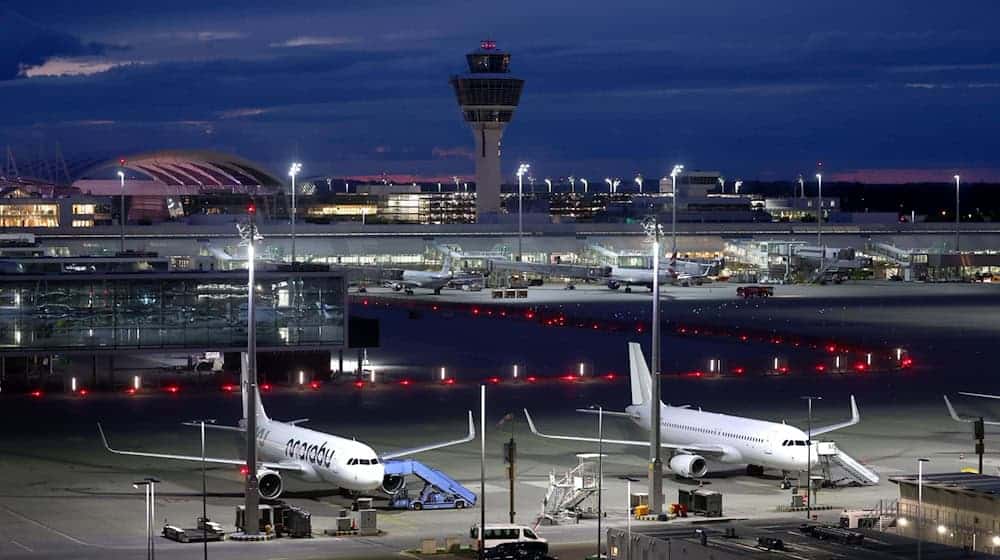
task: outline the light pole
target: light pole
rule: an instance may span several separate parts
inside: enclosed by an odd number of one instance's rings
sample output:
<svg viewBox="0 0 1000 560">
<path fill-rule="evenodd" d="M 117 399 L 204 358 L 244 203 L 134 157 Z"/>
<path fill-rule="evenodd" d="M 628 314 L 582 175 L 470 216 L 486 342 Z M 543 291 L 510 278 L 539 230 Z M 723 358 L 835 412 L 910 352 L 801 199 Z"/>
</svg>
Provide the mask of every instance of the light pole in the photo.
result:
<svg viewBox="0 0 1000 560">
<path fill-rule="evenodd" d="M 676 228 L 677 193 L 676 188 L 676 183 L 677 177 L 683 172 L 684 166 L 679 164 L 673 167 L 670 176 L 672 180 L 672 206 L 671 210 L 672 216 L 671 232 L 672 250 L 672 258 L 676 258 L 677 251 Z"/>
<path fill-rule="evenodd" d="M 662 228 L 655 216 L 648 216 L 642 223 L 645 234 L 653 243 L 653 286 L 651 331 L 652 343 L 652 360 L 650 405 L 651 415 L 650 446 L 651 456 L 649 468 L 649 505 L 654 514 L 662 513 L 662 469 L 660 407 L 660 322 L 659 303 L 660 299 L 659 266 L 660 242 L 662 235 Z"/>
<path fill-rule="evenodd" d="M 739 190 L 743 183 L 743 181 L 741 180 L 736 180 L 734 184 L 735 194 L 739 194 Z"/>
<path fill-rule="evenodd" d="M 293 162 L 289 170 L 289 174 L 291 178 L 291 261 L 292 267 L 294 270 L 296 259 L 296 238 L 295 234 L 296 220 L 296 186 L 295 182 L 296 176 L 301 170 L 301 164 L 297 162 Z"/>
<path fill-rule="evenodd" d="M 807 501 L 806 506 L 807 520 L 811 519 L 811 509 L 813 497 L 811 474 L 811 454 L 812 446 L 811 435 L 812 413 L 812 406 L 813 400 L 822 400 L 822 397 L 816 396 L 801 396 L 802 399 L 807 400 L 808 404 L 807 443 Z"/>
<path fill-rule="evenodd" d="M 575 187 L 576 177 L 572 176 L 571 176 L 567 178 L 571 185 L 571 192 L 575 194 Z"/>
<path fill-rule="evenodd" d="M 725 178 L 724 176 L 720 176 L 717 180 L 721 186 L 721 190 L 720 194 L 725 194 Z"/>
<path fill-rule="evenodd" d="M 442 192 L 442 186 L 441 182 L 438 182 L 437 185 L 437 192 L 440 193 Z"/>
<path fill-rule="evenodd" d="M 480 510 L 480 522 L 478 538 L 478 556 L 480 560 L 484 560 L 485 556 L 485 536 L 486 514 L 485 469 L 486 460 L 485 425 L 486 403 L 486 384 L 480 386 L 480 457 L 481 461 L 480 492 L 479 500 Z"/>
<path fill-rule="evenodd" d="M 798 180 L 799 185 L 799 196 L 804 199 L 804 179 L 803 177 L 800 173 L 797 180 Z"/>
<path fill-rule="evenodd" d="M 627 541 L 631 543 L 631 521 L 632 515 L 631 494 L 631 483 L 638 480 L 628 476 L 620 476 L 619 478 L 626 481 L 626 523 Z M 630 544 L 625 546 L 627 551 L 626 560 L 631 560 L 630 551 Z"/>
<path fill-rule="evenodd" d="M 591 409 L 596 408 L 598 413 L 598 441 L 599 445 L 598 454 L 598 512 L 597 535 L 597 559 L 602 558 L 601 546 L 602 538 L 602 525 L 603 511 L 602 506 L 603 484 L 603 407 L 599 405 L 592 405 Z"/>
<path fill-rule="evenodd" d="M 119 170 L 117 174 L 120 180 L 120 252 L 124 254 L 125 248 L 125 228 L 126 216 L 125 193 L 125 174 L 123 170 Z"/>
<path fill-rule="evenodd" d="M 548 178 L 544 179 L 544 181 L 546 184 L 548 189 L 548 193 L 551 194 L 552 192 L 552 181 Z"/>
<path fill-rule="evenodd" d="M 953 176 L 955 183 L 956 190 L 955 192 L 956 198 L 956 202 L 955 206 L 956 210 L 955 221 L 955 251 L 957 254 L 960 250 L 960 200 L 959 196 L 960 190 L 960 175 L 957 174 Z"/>
<path fill-rule="evenodd" d="M 252 199 L 248 207 L 248 223 L 238 225 L 241 243 L 247 246 L 248 273 L 247 326 L 247 367 L 246 386 L 241 389 L 246 396 L 246 416 L 247 452 L 246 456 L 247 472 L 245 491 L 245 505 L 243 533 L 247 535 L 255 535 L 259 533 L 259 501 L 257 481 L 256 424 L 257 371 L 256 366 L 256 327 L 254 302 L 255 298 L 255 242 L 262 238 L 258 233 L 255 223 L 256 206 Z"/>
<path fill-rule="evenodd" d="M 214 424 L 216 421 L 213 419 L 204 419 L 193 422 L 200 424 L 201 440 L 202 469 L 203 511 L 201 527 L 202 531 L 206 533 L 208 520 L 207 515 L 207 488 L 206 465 L 206 436 L 205 427 L 206 423 Z M 208 538 L 203 538 L 203 555 L 205 560 L 208 558 L 207 549 Z"/>
<path fill-rule="evenodd" d="M 589 183 L 587 179 L 583 178 L 580 179 L 584 187 L 584 194 L 587 194 L 588 192 Z"/>
<path fill-rule="evenodd" d="M 823 219 L 822 200 L 822 173 L 817 173 L 815 176 L 817 180 L 818 187 L 817 202 L 817 246 L 822 248 L 822 223 Z"/>
<path fill-rule="evenodd" d="M 922 529 L 924 522 L 922 508 L 922 478 L 923 464 L 930 461 L 929 459 L 923 458 L 917 458 L 918 468 L 918 497 L 917 520 L 916 530 L 917 534 L 917 560 L 921 560 L 922 556 Z"/>
<path fill-rule="evenodd" d="M 609 193 L 614 193 L 614 189 L 613 182 L 611 178 L 605 178 L 605 182 L 609 185 Z"/>
<path fill-rule="evenodd" d="M 634 180 L 637 185 L 639 189 L 639 193 L 642 194 L 643 192 L 643 182 L 644 180 L 642 175 L 638 173 Z"/>
<path fill-rule="evenodd" d="M 530 168 L 530 164 L 523 163 L 519 165 L 517 173 L 518 183 L 518 248 L 517 261 L 520 262 L 522 258 L 523 219 L 523 178 L 525 174 Z"/>
<path fill-rule="evenodd" d="M 161 481 L 152 477 L 148 477 L 140 481 L 133 482 L 133 488 L 138 489 L 140 486 L 144 488 L 145 496 L 146 533 L 147 545 L 147 560 L 153 560 L 155 557 L 155 542 L 153 538 L 153 525 L 155 522 L 155 485 Z"/>
<path fill-rule="evenodd" d="M 456 188 L 456 192 L 460 191 L 460 180 L 458 176 L 453 176 L 452 178 L 455 184 Z"/>
</svg>

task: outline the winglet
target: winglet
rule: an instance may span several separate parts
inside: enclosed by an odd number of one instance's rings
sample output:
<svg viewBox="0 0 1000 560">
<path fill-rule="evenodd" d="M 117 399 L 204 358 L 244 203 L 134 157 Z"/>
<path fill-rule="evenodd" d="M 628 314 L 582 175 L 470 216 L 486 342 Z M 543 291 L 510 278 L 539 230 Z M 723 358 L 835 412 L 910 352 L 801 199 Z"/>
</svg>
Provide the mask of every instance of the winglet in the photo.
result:
<svg viewBox="0 0 1000 560">
<path fill-rule="evenodd" d="M 116 453 L 116 451 L 111 448 L 109 444 L 100 422 L 98 422 L 97 425 L 103 444 L 108 451 L 112 453 Z"/>
<path fill-rule="evenodd" d="M 540 435 L 535 425 L 531 416 L 525 407 L 523 410 L 531 432 L 536 435 Z"/>
<path fill-rule="evenodd" d="M 968 418 L 964 418 L 958 415 L 952 404 L 947 396 L 943 394 L 943 398 L 949 413 L 953 420 L 960 422 L 972 422 L 972 420 Z"/>
<path fill-rule="evenodd" d="M 850 395 L 850 399 L 852 415 L 852 421 L 855 425 L 860 422 L 860 414 L 856 402 L 854 395 Z"/>
<path fill-rule="evenodd" d="M 851 419 L 843 422 L 818 428 L 814 428 L 811 432 L 813 436 L 830 432 L 856 425 L 860 422 L 860 414 L 855 398 L 852 394 L 850 397 L 851 409 Z"/>
<path fill-rule="evenodd" d="M 475 423 L 474 422 L 473 412 L 470 410 L 468 411 L 469 427 L 469 433 L 467 437 L 464 441 L 466 442 L 471 441 L 476 437 Z"/>
<path fill-rule="evenodd" d="M 982 393 L 964 392 L 959 392 L 960 395 L 976 397 L 981 398 L 996 399 L 1000 399 L 1000 395 L 986 394 Z"/>
</svg>

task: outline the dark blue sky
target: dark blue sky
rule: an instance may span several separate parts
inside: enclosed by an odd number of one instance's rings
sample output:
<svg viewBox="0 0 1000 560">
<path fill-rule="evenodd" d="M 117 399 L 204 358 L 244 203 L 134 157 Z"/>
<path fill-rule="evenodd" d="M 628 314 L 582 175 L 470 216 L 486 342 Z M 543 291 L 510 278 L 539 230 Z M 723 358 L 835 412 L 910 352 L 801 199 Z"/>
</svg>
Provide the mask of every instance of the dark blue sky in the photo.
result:
<svg viewBox="0 0 1000 560">
<path fill-rule="evenodd" d="M 512 52 L 514 73 L 527 80 L 520 108 L 504 139 L 504 172 L 512 172 L 520 158 L 532 162 L 537 177 L 631 175 L 638 171 L 654 178 L 679 161 L 691 168 L 718 169 L 731 178 L 790 179 L 824 161 L 828 173 L 872 179 L 921 179 L 962 173 L 969 178 L 1000 179 L 1000 37 L 995 31 L 1000 5 L 990 0 L 947 3 L 916 0 L 625 2 L 574 0 L 483 2 L 418 0 L 399 1 L 105 0 L 19 0 L 0 4 L 0 140 L 28 158 L 59 144 L 69 158 L 167 148 L 211 148 L 233 152 L 282 171 L 294 156 L 304 161 L 304 174 L 373 175 L 382 172 L 429 177 L 472 174 L 471 137 L 458 112 L 447 78 L 463 69 L 464 54 L 488 36 Z"/>
</svg>

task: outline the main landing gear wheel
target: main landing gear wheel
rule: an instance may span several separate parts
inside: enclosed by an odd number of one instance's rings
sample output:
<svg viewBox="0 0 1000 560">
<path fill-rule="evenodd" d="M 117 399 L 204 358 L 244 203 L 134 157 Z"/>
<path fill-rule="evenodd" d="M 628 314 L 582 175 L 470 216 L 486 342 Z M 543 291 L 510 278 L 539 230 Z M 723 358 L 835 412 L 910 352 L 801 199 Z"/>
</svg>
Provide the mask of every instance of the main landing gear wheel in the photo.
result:
<svg viewBox="0 0 1000 560">
<path fill-rule="evenodd" d="M 466 506 L 465 502 L 461 500 L 457 500 L 455 504 L 456 509 L 464 509 Z"/>
<path fill-rule="evenodd" d="M 412 506 L 415 511 L 419 511 L 423 509 L 423 504 L 420 502 L 414 502 Z"/>
<path fill-rule="evenodd" d="M 632 291 L 632 290 L 630 286 L 626 286 L 624 289 L 625 293 L 631 293 Z"/>
</svg>

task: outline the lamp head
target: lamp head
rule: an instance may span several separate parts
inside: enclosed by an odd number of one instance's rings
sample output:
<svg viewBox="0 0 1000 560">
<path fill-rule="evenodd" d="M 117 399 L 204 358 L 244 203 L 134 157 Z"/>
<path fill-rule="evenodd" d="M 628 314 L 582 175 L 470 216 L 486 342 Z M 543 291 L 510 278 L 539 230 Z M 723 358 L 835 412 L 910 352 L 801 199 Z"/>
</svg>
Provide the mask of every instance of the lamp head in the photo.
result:
<svg viewBox="0 0 1000 560">
<path fill-rule="evenodd" d="M 123 171 L 119 171 L 118 170 L 117 175 L 120 179 L 124 179 L 125 175 Z"/>
<path fill-rule="evenodd" d="M 301 163 L 295 162 L 291 164 L 291 166 L 289 170 L 289 176 L 293 177 L 294 178 L 301 170 Z"/>
<path fill-rule="evenodd" d="M 817 180 L 822 180 L 822 173 L 816 173 L 815 177 L 816 177 Z"/>
<path fill-rule="evenodd" d="M 673 166 L 673 168 L 670 175 L 674 179 L 683 172 L 684 166 L 685 165 L 678 164 Z"/>
<path fill-rule="evenodd" d="M 960 175 L 957 174 L 952 177 L 957 181 L 961 180 L 960 179 Z"/>
</svg>

